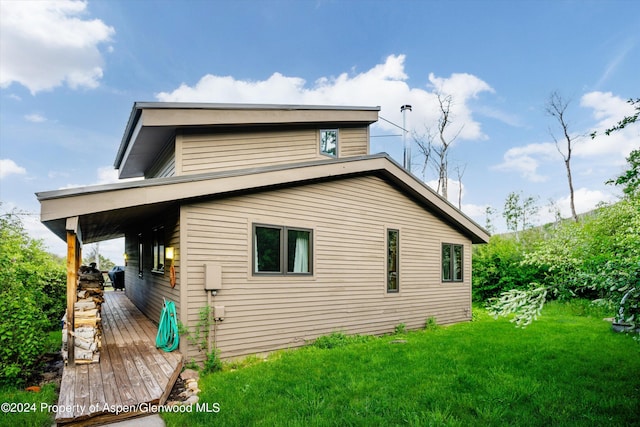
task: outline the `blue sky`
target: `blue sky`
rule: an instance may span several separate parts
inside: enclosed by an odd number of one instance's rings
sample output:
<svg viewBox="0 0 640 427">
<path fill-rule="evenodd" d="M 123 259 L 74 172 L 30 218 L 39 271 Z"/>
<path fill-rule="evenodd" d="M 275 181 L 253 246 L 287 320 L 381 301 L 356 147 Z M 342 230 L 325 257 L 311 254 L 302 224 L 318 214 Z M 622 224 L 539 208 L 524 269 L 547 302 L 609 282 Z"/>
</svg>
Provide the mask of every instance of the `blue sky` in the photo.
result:
<svg viewBox="0 0 640 427">
<path fill-rule="evenodd" d="M 452 96 L 453 133 L 461 132 L 450 150 L 450 199 L 457 205 L 458 178 L 452 166 L 464 166 L 462 210 L 484 226 L 486 205 L 499 211 L 494 220 L 499 231 L 504 228 L 500 215 L 507 193 L 514 191 L 539 198 L 540 212 L 536 222 L 543 223 L 554 218 L 547 207 L 551 200 L 569 217 L 568 190 L 563 162 L 549 131 L 559 133 L 544 107 L 552 90 L 570 101 L 567 113 L 571 134 L 579 138 L 573 161 L 577 211 L 587 211 L 601 201 L 614 202 L 620 191 L 603 183 L 623 171 L 628 152 L 640 146 L 640 130 L 637 125 L 609 137 L 579 137 L 608 127 L 631 111 L 626 99 L 640 97 L 640 3 L 635 1 L 235 1 L 0 1 L 0 198 L 3 212 L 17 209 L 34 215 L 24 215 L 26 227 L 34 237 L 42 238 L 53 252 L 64 254 L 64 244 L 38 222 L 39 205 L 34 192 L 115 181 L 112 164 L 134 101 L 182 101 L 382 106 L 381 117 L 401 125 L 400 105 L 412 104 L 406 127 L 420 136 L 437 123 L 436 91 Z M 402 138 L 398 129 L 382 120 L 372 128 L 371 153 L 385 151 L 402 164 Z M 437 177 L 431 168 L 422 176 L 421 158 L 413 147 L 413 172 L 430 184 Z M 121 243 L 104 243 L 100 250 L 116 261 L 121 261 Z"/>
</svg>

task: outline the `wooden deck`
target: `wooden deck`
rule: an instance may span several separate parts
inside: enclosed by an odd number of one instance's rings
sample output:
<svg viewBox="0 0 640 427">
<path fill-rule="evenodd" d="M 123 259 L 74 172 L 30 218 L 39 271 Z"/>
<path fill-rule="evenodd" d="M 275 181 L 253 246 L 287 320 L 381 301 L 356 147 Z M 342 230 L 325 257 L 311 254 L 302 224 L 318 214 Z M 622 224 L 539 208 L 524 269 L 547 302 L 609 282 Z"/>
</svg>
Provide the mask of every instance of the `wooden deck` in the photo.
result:
<svg viewBox="0 0 640 427">
<path fill-rule="evenodd" d="M 150 405 L 160 405 L 164 404 L 183 366 L 183 356 L 177 351 L 168 353 L 155 348 L 156 326 L 138 310 L 123 292 L 106 291 L 104 295 L 105 301 L 102 306 L 102 316 L 103 336 L 99 363 L 70 366 L 64 366 L 57 412 L 55 420 L 58 425 L 94 425 L 148 414 Z"/>
</svg>

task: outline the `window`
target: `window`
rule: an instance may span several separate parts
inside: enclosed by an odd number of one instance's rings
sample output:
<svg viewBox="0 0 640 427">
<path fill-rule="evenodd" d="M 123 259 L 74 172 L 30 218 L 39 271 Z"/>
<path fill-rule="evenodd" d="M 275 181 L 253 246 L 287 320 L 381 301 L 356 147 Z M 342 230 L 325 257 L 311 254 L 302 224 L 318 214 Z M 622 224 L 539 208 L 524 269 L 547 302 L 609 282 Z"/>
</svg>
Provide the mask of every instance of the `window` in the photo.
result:
<svg viewBox="0 0 640 427">
<path fill-rule="evenodd" d="M 253 274 L 312 274 L 312 230 L 265 225 L 254 225 L 253 237 L 254 259 Z"/>
<path fill-rule="evenodd" d="M 164 228 L 165 227 L 160 227 L 153 230 L 153 264 L 152 271 L 158 273 L 164 273 L 165 255 Z"/>
<path fill-rule="evenodd" d="M 387 231 L 387 292 L 392 293 L 399 292 L 399 230 L 389 229 Z"/>
<path fill-rule="evenodd" d="M 446 243 L 442 245 L 442 282 L 459 282 L 463 281 L 463 245 Z"/>
<path fill-rule="evenodd" d="M 143 236 L 141 232 L 139 235 L 138 233 L 138 252 L 137 256 L 138 260 L 138 275 L 141 279 L 143 276 L 143 247 L 144 249 L 143 240 Z"/>
<path fill-rule="evenodd" d="M 320 153 L 326 155 L 334 157 L 338 157 L 338 131 L 334 129 L 335 130 L 320 130 Z"/>
</svg>

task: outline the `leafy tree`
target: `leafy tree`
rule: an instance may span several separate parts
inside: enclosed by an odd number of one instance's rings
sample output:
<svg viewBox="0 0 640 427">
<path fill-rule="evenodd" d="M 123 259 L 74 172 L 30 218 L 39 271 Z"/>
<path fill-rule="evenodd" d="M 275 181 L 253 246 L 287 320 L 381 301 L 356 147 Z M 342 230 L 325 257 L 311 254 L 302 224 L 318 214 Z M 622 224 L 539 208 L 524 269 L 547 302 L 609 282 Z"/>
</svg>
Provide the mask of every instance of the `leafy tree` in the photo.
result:
<svg viewBox="0 0 640 427">
<path fill-rule="evenodd" d="M 503 217 L 505 218 L 507 229 L 515 233 L 516 239 L 519 239 L 519 231 L 528 229 L 533 226 L 532 217 L 536 215 L 539 210 L 537 203 L 537 197 L 529 196 L 525 198 L 520 191 L 520 193 L 511 192 L 506 198 L 503 213 Z"/>
<path fill-rule="evenodd" d="M 101 254 L 99 254 L 99 245 L 95 245 L 91 246 L 90 250 L 88 250 L 83 258 L 83 264 L 88 265 L 92 263 L 92 262 L 96 262 L 96 255 L 100 261 L 98 265 L 100 270 L 109 270 L 116 264 L 108 258 L 105 257 Z"/>
<path fill-rule="evenodd" d="M 630 154 L 626 159 L 630 167 L 622 174 L 614 180 L 608 180 L 606 184 L 613 184 L 623 186 L 623 192 L 630 197 L 640 197 L 640 149 L 632 150 Z"/>
</svg>

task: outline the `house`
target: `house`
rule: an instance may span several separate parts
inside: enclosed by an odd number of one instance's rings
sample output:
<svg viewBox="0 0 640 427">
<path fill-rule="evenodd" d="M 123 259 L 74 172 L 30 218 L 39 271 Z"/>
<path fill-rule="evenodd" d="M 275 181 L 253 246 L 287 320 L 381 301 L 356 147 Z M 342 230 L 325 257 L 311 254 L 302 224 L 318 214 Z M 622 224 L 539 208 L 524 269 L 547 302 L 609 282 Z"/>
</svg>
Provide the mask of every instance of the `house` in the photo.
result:
<svg viewBox="0 0 640 427">
<path fill-rule="evenodd" d="M 402 322 L 409 330 L 423 327 L 428 317 L 435 317 L 439 325 L 471 320 L 471 244 L 486 243 L 489 237 L 485 230 L 384 154 L 369 154 L 370 125 L 378 120 L 379 107 L 157 103 L 134 104 L 114 165 L 121 178 L 144 177 L 134 181 L 38 193 L 43 223 L 72 247 L 81 242 L 88 243 L 124 236 L 127 261 L 125 280 L 127 297 L 149 318 L 158 320 L 164 299 L 174 301 L 180 322 L 195 329 L 202 309 L 210 306 L 216 319 L 207 334 L 224 359 L 303 345 L 314 338 L 338 330 L 351 334 L 387 334 Z M 196 347 L 182 339 L 180 349 L 190 360 L 202 358 Z"/>
</svg>

